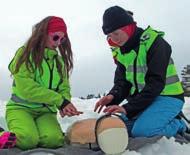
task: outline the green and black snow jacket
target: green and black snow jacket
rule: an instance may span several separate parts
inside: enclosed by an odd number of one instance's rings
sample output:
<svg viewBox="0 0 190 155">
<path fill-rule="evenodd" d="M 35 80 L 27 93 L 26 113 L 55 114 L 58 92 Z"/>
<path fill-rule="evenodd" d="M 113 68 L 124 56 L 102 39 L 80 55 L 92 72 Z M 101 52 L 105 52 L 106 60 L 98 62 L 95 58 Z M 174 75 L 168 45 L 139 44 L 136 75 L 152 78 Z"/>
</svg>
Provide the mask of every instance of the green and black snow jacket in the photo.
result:
<svg viewBox="0 0 190 155">
<path fill-rule="evenodd" d="M 176 71 L 174 64 L 171 58 L 171 48 L 169 44 L 163 39 L 163 33 L 154 30 L 149 27 L 145 30 L 141 29 L 142 28 L 137 28 L 134 35 L 128 41 L 123 47 L 111 49 L 116 60 L 117 68 L 115 74 L 114 82 L 114 86 L 108 94 L 114 95 L 114 100 L 108 105 L 117 104 L 121 103 L 126 97 L 128 99 L 128 103 L 123 105 L 127 112 L 129 118 L 135 116 L 149 106 L 157 96 L 162 95 L 174 97 L 184 100 L 182 87 L 178 77 Z"/>
<path fill-rule="evenodd" d="M 13 76 L 12 96 L 7 105 L 7 108 L 13 108 L 16 106 L 23 106 L 31 108 L 37 108 L 47 106 L 52 112 L 56 112 L 59 107 L 65 102 L 65 105 L 69 103 L 71 99 L 70 88 L 69 80 L 67 76 L 64 71 L 64 78 L 62 79 L 61 79 L 57 69 L 56 60 L 57 59 L 62 65 L 62 69 L 64 70 L 64 63 L 62 58 L 58 55 L 57 51 L 46 48 L 45 47 L 44 56 L 42 63 L 43 74 L 40 73 L 39 69 L 36 69 L 32 72 L 27 69 L 25 64 L 23 63 L 20 67 L 18 73 L 14 74 L 12 73 L 14 72 L 17 61 L 22 53 L 24 48 L 24 46 L 20 48 L 19 48 L 10 64 L 9 65 L 9 69 Z"/>
</svg>

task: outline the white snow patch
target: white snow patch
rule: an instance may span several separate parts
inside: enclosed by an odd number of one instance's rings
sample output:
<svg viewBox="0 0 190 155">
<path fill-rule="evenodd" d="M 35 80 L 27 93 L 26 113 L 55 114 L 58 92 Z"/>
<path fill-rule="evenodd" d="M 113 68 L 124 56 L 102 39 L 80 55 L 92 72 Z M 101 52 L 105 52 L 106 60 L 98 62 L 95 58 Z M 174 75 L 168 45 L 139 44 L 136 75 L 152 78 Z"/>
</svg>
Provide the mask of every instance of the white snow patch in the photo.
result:
<svg viewBox="0 0 190 155">
<path fill-rule="evenodd" d="M 136 151 L 130 151 L 128 150 L 123 153 L 123 155 L 189 155 L 190 149 L 190 144 L 184 144 L 182 145 L 174 141 L 174 138 L 166 139 L 168 138 L 163 138 L 158 141 L 158 142 L 153 144 L 149 144 L 138 150 L 138 152 Z M 66 117 L 62 118 L 58 115 L 58 119 L 61 124 L 63 131 L 65 131 L 68 127 L 70 125 L 77 120 L 79 120 L 87 118 L 96 118 L 100 116 L 102 114 L 98 114 L 94 112 L 93 113 L 94 106 L 98 99 L 82 100 L 78 98 L 72 98 L 72 101 L 79 111 L 83 111 L 85 113 L 79 116 L 70 117 Z M 5 110 L 6 102 L 2 101 L 0 101 L 0 126 L 6 128 L 5 115 Z M 186 102 L 183 110 L 187 117 L 190 118 L 190 98 L 185 98 L 185 100 Z"/>
</svg>

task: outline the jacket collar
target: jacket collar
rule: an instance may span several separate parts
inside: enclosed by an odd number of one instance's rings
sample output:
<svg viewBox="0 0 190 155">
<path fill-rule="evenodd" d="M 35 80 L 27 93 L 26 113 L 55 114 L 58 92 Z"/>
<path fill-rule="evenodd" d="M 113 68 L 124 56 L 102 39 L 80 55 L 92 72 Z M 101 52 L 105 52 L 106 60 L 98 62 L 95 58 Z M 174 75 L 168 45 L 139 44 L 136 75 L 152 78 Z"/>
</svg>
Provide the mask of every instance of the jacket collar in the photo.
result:
<svg viewBox="0 0 190 155">
<path fill-rule="evenodd" d="M 132 49 L 137 49 L 135 48 L 139 47 L 140 42 L 140 38 L 142 34 L 144 31 L 142 28 L 137 27 L 135 31 L 133 36 L 121 47 L 120 48 L 122 54 L 130 52 Z"/>
<path fill-rule="evenodd" d="M 52 59 L 59 54 L 58 53 L 56 50 L 55 50 L 47 48 L 45 48 L 44 55 L 45 59 Z"/>
</svg>

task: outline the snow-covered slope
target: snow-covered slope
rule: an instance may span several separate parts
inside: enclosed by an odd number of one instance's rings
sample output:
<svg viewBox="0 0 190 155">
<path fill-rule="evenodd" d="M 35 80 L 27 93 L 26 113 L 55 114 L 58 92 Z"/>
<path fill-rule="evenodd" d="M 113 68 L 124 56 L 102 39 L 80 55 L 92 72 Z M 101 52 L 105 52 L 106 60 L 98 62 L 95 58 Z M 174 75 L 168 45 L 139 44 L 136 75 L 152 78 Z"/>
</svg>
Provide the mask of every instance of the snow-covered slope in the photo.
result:
<svg viewBox="0 0 190 155">
<path fill-rule="evenodd" d="M 148 145 L 142 148 L 137 152 L 133 151 L 127 151 L 122 155 L 189 155 L 190 149 L 190 144 L 187 144 L 181 145 L 177 143 L 175 143 L 173 138 L 172 138 L 169 140 L 165 138 L 163 138 L 154 144 Z M 94 105 L 98 99 L 82 100 L 78 98 L 73 98 L 72 101 L 76 106 L 78 109 L 79 110 L 84 112 L 84 114 L 77 117 L 78 116 L 72 117 L 68 117 L 62 118 L 58 116 L 60 122 L 63 130 L 65 131 L 71 123 L 81 119 L 88 118 L 96 118 L 101 115 L 94 112 L 93 111 Z M 5 116 L 5 106 L 6 102 L 0 101 L 0 126 L 5 127 L 6 129 Z M 190 118 L 190 98 L 185 98 L 186 102 L 186 103 L 183 110 L 188 118 Z"/>
</svg>

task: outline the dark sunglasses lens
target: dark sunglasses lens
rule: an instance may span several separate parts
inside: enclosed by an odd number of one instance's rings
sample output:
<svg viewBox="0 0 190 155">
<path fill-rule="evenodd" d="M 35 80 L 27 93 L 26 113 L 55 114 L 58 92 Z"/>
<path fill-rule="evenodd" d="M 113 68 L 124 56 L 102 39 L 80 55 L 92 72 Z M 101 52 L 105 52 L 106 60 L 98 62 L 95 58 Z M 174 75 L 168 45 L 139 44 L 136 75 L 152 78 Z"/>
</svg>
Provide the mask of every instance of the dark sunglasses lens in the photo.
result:
<svg viewBox="0 0 190 155">
<path fill-rule="evenodd" d="M 53 41 L 56 41 L 60 38 L 58 37 L 60 36 L 56 35 L 54 36 L 53 37 Z"/>
</svg>

